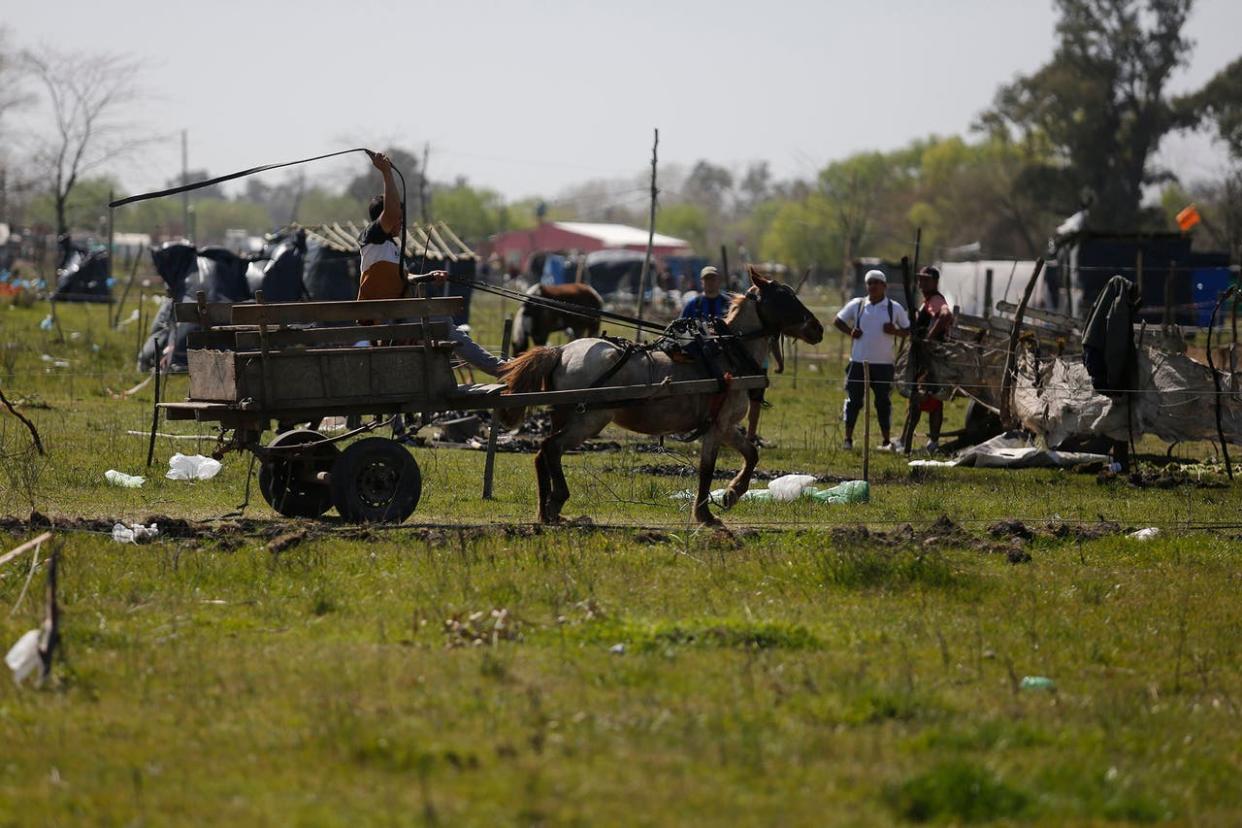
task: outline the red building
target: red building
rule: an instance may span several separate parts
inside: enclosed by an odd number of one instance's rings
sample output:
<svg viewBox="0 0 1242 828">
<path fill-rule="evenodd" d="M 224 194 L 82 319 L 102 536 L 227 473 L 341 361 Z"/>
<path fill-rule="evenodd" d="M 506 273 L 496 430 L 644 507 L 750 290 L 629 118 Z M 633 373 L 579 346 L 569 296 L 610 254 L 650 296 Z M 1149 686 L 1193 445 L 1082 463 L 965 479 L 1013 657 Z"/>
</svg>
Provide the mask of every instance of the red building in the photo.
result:
<svg viewBox="0 0 1242 828">
<path fill-rule="evenodd" d="M 485 258 L 495 253 L 507 265 L 515 265 L 523 269 L 532 253 L 545 252 L 576 252 L 587 253 L 608 249 L 646 250 L 648 230 L 618 224 L 583 222 L 545 222 L 530 230 L 509 231 L 492 237 L 478 250 Z M 691 254 L 690 244 L 684 240 L 658 233 L 653 237 L 653 257 L 682 256 Z"/>
</svg>

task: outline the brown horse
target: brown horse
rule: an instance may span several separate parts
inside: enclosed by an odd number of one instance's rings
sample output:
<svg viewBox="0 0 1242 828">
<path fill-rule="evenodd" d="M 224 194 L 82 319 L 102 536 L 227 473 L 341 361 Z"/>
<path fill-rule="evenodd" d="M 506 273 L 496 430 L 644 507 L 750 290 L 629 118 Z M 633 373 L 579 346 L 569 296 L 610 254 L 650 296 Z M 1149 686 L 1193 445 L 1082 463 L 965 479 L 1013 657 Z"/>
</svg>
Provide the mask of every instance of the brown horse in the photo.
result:
<svg viewBox="0 0 1242 828">
<path fill-rule="evenodd" d="M 599 318 L 597 313 L 581 315 L 554 307 L 523 303 L 515 316 L 512 334 L 512 354 L 517 355 L 526 351 L 531 345 L 544 346 L 553 332 L 570 328 L 573 339 L 597 335 L 599 331 Z M 602 310 L 603 302 L 599 294 L 587 284 L 572 283 L 562 285 L 549 285 L 537 284 L 526 290 L 526 295 L 545 298 L 557 302 L 581 306 L 591 312 Z"/>
<path fill-rule="evenodd" d="M 759 453 L 735 426 L 748 410 L 748 391 L 726 389 L 719 393 L 675 396 L 640 406 L 580 410 L 573 406 L 557 406 L 552 409 L 552 433 L 543 442 L 535 459 L 539 496 L 539 519 L 546 523 L 557 522 L 569 492 L 561 463 L 563 453 L 598 433 L 610 422 L 642 434 L 661 435 L 702 431 L 698 491 L 691 514 L 701 524 L 719 524 L 707 506 L 718 450 L 725 443 L 741 453 L 745 465 L 725 490 L 724 505 L 728 509 L 747 491 Z M 509 362 L 501 371 L 509 393 L 590 388 L 621 359 L 626 360 L 607 380 L 606 385 L 653 385 L 661 382 L 711 378 L 702 364 L 675 362 L 663 351 L 644 350 L 626 359 L 626 349 L 604 339 L 579 339 L 564 346 L 536 348 Z M 737 346 L 746 357 L 728 357 L 730 349 L 725 347 L 721 369 L 738 375 L 762 363 L 774 336 L 793 336 L 815 345 L 823 338 L 823 326 L 788 287 L 770 280 L 751 269 L 752 288 L 733 301 L 724 321 Z M 502 420 L 511 426 L 521 421 L 523 409 L 510 409 Z"/>
</svg>

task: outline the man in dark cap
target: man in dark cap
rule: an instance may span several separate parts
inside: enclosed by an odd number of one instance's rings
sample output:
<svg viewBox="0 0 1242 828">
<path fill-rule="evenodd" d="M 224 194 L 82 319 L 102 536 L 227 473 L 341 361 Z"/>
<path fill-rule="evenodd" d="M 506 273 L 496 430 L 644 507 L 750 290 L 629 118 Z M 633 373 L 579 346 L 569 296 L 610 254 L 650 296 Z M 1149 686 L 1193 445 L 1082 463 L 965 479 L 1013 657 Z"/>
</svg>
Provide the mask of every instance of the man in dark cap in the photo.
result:
<svg viewBox="0 0 1242 828">
<path fill-rule="evenodd" d="M 939 291 L 940 272 L 935 266 L 928 266 L 921 269 L 917 275 L 918 285 L 923 297 L 923 301 L 916 314 L 913 325 L 914 336 L 918 340 L 928 342 L 944 341 L 954 322 L 954 316 L 945 297 Z M 939 439 L 943 423 L 943 402 L 934 396 L 936 388 L 928 384 L 929 374 L 926 363 L 918 365 L 918 379 L 921 394 L 918 408 L 913 413 L 913 422 L 910 427 L 911 442 L 913 442 L 913 430 L 918 424 L 922 412 L 927 412 L 929 421 L 929 439 L 925 449 L 932 454 L 939 450 Z"/>
</svg>

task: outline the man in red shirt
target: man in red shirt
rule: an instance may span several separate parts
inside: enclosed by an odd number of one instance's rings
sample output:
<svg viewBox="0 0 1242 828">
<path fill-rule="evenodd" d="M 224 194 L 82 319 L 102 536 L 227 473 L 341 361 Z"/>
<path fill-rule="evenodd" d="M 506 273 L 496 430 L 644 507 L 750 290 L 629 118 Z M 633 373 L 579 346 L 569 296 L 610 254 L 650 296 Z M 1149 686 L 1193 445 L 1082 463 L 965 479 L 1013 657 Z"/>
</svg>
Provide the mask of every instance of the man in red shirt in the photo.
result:
<svg viewBox="0 0 1242 828">
<path fill-rule="evenodd" d="M 918 285 L 923 297 L 923 302 L 916 314 L 913 326 L 915 338 L 928 342 L 944 340 L 953 325 L 954 317 L 946 299 L 938 290 L 940 274 L 937 267 L 928 266 L 921 269 L 917 275 Z M 927 451 L 933 453 L 939 451 L 939 439 L 943 423 L 943 402 L 932 395 L 935 389 L 926 385 L 928 374 L 926 367 L 921 364 L 918 378 L 922 395 L 918 409 L 914 413 L 914 421 L 910 431 L 911 436 L 922 412 L 927 412 L 929 421 L 929 440 L 926 447 Z"/>
</svg>

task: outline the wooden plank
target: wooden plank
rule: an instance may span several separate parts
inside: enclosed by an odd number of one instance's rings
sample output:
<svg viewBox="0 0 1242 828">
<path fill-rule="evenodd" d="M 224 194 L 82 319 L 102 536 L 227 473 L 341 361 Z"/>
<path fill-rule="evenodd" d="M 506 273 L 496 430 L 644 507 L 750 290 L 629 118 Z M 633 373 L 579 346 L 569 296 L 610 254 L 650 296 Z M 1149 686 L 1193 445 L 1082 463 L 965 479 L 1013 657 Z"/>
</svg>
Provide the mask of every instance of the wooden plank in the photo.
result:
<svg viewBox="0 0 1242 828">
<path fill-rule="evenodd" d="M 1023 317 L 1026 310 L 1036 282 L 1044 266 L 1044 259 L 1038 258 L 1033 272 L 1027 284 L 1020 302 L 1015 311 L 1006 356 L 1006 360 L 1002 380 L 1000 404 L 1000 418 L 1004 428 L 1014 428 L 1018 424 L 1012 413 L 1012 395 L 1016 372 L 1017 347 L 1022 326 Z"/>
<path fill-rule="evenodd" d="M 268 339 L 270 347 L 277 349 L 302 346 L 311 347 L 332 344 L 344 344 L 351 345 L 360 341 L 424 340 L 424 330 L 429 330 L 429 338 L 433 340 L 447 340 L 450 324 L 446 321 L 430 322 L 426 329 L 420 322 L 383 325 L 287 329 L 269 332 Z M 259 337 L 256 331 L 235 331 L 235 346 L 239 350 L 256 350 L 259 346 Z"/>
<path fill-rule="evenodd" d="M 212 326 L 229 324 L 235 303 L 206 303 L 205 310 L 208 321 Z M 176 321 L 180 323 L 200 323 L 200 307 L 197 302 L 181 302 L 174 305 L 174 316 Z"/>
<path fill-rule="evenodd" d="M 1043 309 L 1027 307 L 1024 312 L 1024 316 L 1029 316 L 1034 319 L 1046 322 L 1059 327 L 1065 327 L 1075 330 L 1080 330 L 1080 322 L 1075 318 L 1056 312 Z M 999 301 L 995 307 L 999 312 L 1012 315 L 1016 313 L 1018 305 L 1005 301 Z"/>
<path fill-rule="evenodd" d="M 22 544 L 0 557 L 0 566 L 19 556 L 26 551 L 34 548 L 51 539 L 53 533 L 49 532 L 45 532 L 34 538 Z"/>
<path fill-rule="evenodd" d="M 408 394 L 375 394 L 364 400 L 318 397 L 288 401 L 269 407 L 265 416 L 276 420 L 330 415 L 375 414 L 463 409 L 471 410 L 549 405 L 616 403 L 663 399 L 683 394 L 713 394 L 719 389 L 715 379 L 705 379 L 632 386 L 617 386 L 586 389 L 504 395 L 505 384 L 467 385 L 455 386 L 454 390 L 434 394 L 427 398 L 416 398 Z M 258 412 L 249 404 L 191 400 L 182 402 L 160 404 L 168 420 L 196 420 L 204 422 L 251 422 Z M 768 380 L 764 374 L 734 378 L 731 388 L 735 391 L 766 387 Z"/>
<path fill-rule="evenodd" d="M 658 383 L 650 385 L 608 386 L 597 388 L 506 394 L 502 393 L 506 386 L 499 384 L 461 386 L 449 395 L 447 408 L 515 407 L 659 399 L 684 394 L 711 394 L 719 392 L 719 383 L 715 378 Z M 730 390 L 747 390 L 766 387 L 769 383 L 765 374 L 733 378 Z"/>
<path fill-rule="evenodd" d="M 234 306 L 231 321 L 235 324 L 304 324 L 318 322 L 349 322 L 361 320 L 388 320 L 429 316 L 450 316 L 464 311 L 464 299 L 460 297 L 437 297 L 429 299 L 399 299 L 279 303 L 238 305 Z"/>
<path fill-rule="evenodd" d="M 189 352 L 190 375 L 189 398 L 195 401 L 226 402 L 242 406 L 244 400 L 262 401 L 262 410 L 269 414 L 283 408 L 303 408 L 341 404 L 365 404 L 374 400 L 421 401 L 440 400 L 457 387 L 450 366 L 452 343 L 437 343 L 425 346 L 405 346 L 326 348 L 266 352 L 197 350 Z"/>
</svg>

